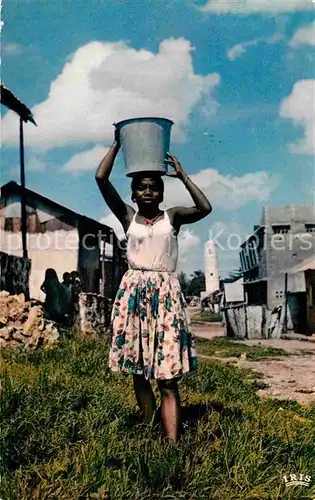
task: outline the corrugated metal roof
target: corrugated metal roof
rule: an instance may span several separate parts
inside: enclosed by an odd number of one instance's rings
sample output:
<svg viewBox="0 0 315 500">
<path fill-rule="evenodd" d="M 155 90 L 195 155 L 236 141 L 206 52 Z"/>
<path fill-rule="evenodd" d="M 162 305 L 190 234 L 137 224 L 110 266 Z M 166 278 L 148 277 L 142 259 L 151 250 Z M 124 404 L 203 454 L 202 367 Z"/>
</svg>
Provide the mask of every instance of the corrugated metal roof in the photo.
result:
<svg viewBox="0 0 315 500">
<path fill-rule="evenodd" d="M 52 200 L 38 193 L 27 188 L 25 188 L 25 192 L 26 198 L 27 203 L 31 203 L 36 201 L 36 204 L 42 204 L 47 205 L 53 208 L 56 213 L 60 216 L 62 214 L 66 222 L 79 220 L 88 225 L 97 229 L 104 230 L 104 232 L 111 232 L 112 228 L 101 223 L 84 215 L 78 213 Z M 18 200 L 22 191 L 22 187 L 14 181 L 11 181 L 1 187 L 1 199 L 13 199 L 12 197 L 18 195 Z"/>
</svg>

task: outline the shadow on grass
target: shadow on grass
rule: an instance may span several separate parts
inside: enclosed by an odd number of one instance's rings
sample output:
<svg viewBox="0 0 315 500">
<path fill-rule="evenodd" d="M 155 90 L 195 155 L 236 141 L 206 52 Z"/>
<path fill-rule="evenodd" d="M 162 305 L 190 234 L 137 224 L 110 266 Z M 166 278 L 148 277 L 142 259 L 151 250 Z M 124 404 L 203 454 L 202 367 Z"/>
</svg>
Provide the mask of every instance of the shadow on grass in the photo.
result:
<svg viewBox="0 0 315 500">
<path fill-rule="evenodd" d="M 220 414 L 222 418 L 228 418 L 241 421 L 245 417 L 242 411 L 236 408 L 224 407 L 222 404 L 215 402 L 207 403 L 192 404 L 181 407 L 181 433 L 182 435 L 187 427 L 191 430 L 197 426 L 199 422 L 206 421 L 213 411 Z M 124 421 L 124 429 L 128 430 L 140 425 L 144 425 L 143 417 L 139 411 L 129 414 L 128 416 Z M 162 423 L 161 412 L 161 408 L 158 406 L 153 423 L 153 427 L 161 427 Z"/>
<path fill-rule="evenodd" d="M 206 403 L 192 404 L 187 406 L 183 406 L 181 411 L 182 417 L 182 422 L 188 424 L 195 424 L 206 417 L 214 411 L 220 414 L 223 418 L 227 417 L 239 420 L 243 420 L 243 413 L 239 409 L 235 408 L 224 407 L 221 403 L 212 402 L 210 403 Z"/>
</svg>

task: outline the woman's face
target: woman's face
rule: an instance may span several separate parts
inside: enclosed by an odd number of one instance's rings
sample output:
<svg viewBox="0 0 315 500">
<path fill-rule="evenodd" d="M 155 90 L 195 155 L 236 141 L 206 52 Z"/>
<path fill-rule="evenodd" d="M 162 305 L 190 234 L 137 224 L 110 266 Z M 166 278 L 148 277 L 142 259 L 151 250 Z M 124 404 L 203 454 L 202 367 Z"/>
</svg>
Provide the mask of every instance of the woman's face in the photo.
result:
<svg viewBox="0 0 315 500">
<path fill-rule="evenodd" d="M 144 177 L 146 178 L 139 179 L 133 191 L 133 200 L 138 204 L 149 205 L 162 203 L 163 199 L 163 195 L 160 183 L 155 179 L 151 177 Z"/>
</svg>

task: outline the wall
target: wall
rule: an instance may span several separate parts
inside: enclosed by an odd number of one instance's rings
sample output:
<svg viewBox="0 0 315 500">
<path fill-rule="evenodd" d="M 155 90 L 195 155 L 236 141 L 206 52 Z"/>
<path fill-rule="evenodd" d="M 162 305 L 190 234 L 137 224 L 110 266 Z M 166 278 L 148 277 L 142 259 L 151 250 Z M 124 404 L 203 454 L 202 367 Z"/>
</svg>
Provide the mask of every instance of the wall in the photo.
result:
<svg viewBox="0 0 315 500">
<path fill-rule="evenodd" d="M 57 273 L 58 277 L 62 282 L 62 276 L 65 271 L 77 270 L 78 260 L 78 248 L 79 242 L 78 235 L 78 231 L 75 229 L 71 231 L 54 231 L 43 233 L 27 234 L 27 240 L 28 256 L 32 263 L 29 281 L 29 285 L 30 297 L 43 301 L 46 296 L 40 291 L 40 287 L 44 280 L 45 272 L 47 268 L 54 268 Z M 22 256 L 22 243 L 21 232 L 13 233 L 1 230 L 0 231 L 1 250 L 12 255 L 18 256 Z"/>
<path fill-rule="evenodd" d="M 1 290 L 5 290 L 13 294 L 18 294 L 23 293 L 27 299 L 28 298 L 29 292 L 29 275 L 31 267 L 31 260 L 20 257 L 9 255 L 1 251 L 0 254 L 0 276 Z"/>
<path fill-rule="evenodd" d="M 225 324 L 227 338 L 228 337 L 246 338 L 246 320 L 245 305 L 240 306 L 233 306 L 223 309 L 224 314 L 225 318 L 224 324 Z"/>
<path fill-rule="evenodd" d="M 79 246 L 78 269 L 83 282 L 84 289 L 88 292 L 99 293 L 99 282 L 101 277 L 100 268 L 100 247 L 97 235 L 91 233 L 91 230 L 81 228 L 79 232 L 79 237 L 80 241 Z"/>
<path fill-rule="evenodd" d="M 226 335 L 229 337 L 246 338 L 250 339 L 269 338 L 280 338 L 284 321 L 284 307 L 282 303 L 277 310 L 273 312 L 267 309 L 263 306 L 232 306 L 224 309 Z M 289 322 L 290 324 L 290 318 L 288 318 Z"/>
<path fill-rule="evenodd" d="M 247 306 L 247 339 L 257 339 L 262 338 L 263 313 L 263 307 L 259 306 Z"/>
<path fill-rule="evenodd" d="M 268 308 L 272 309 L 283 303 L 285 295 L 285 273 L 275 273 L 270 276 L 268 281 L 268 285 L 267 300 Z M 293 293 L 302 292 L 306 292 L 304 272 L 300 273 L 292 274 L 288 274 L 287 291 Z"/>
<path fill-rule="evenodd" d="M 268 293 L 267 302 L 268 308 L 276 307 L 279 303 L 279 293 L 284 294 L 284 274 L 280 275 L 279 271 L 292 267 L 315 254 L 315 233 L 305 231 L 305 224 L 315 222 L 315 204 L 310 204 L 302 206 L 286 205 L 278 207 L 266 207 L 264 216 L 266 226 L 266 249 L 267 253 L 266 266 L 266 270 L 268 278 Z M 301 277 L 289 278 L 288 287 L 288 291 L 294 292 L 305 291 L 301 287 Z M 286 234 L 282 234 L 278 235 L 273 233 L 272 225 L 286 224 L 290 224 L 290 232 Z"/>
<path fill-rule="evenodd" d="M 224 283 L 224 287 L 225 297 L 226 302 L 244 302 L 245 298 L 244 297 L 244 283 L 243 278 L 241 278 L 232 283 Z"/>
<path fill-rule="evenodd" d="M 315 271 L 313 270 L 308 270 L 310 271 L 306 271 L 305 275 L 307 292 L 307 301 L 308 321 L 308 325 L 310 333 L 315 333 Z"/>
</svg>

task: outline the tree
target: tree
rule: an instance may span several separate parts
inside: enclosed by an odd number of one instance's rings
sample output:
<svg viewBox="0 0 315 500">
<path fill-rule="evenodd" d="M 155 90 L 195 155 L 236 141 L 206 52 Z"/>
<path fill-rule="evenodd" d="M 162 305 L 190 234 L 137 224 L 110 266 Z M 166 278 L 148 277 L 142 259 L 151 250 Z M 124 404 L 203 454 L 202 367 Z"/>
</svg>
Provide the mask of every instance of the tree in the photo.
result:
<svg viewBox="0 0 315 500">
<path fill-rule="evenodd" d="M 186 274 L 182 271 L 181 271 L 178 276 L 182 291 L 185 297 L 186 296 L 188 295 L 189 280 L 187 278 Z"/>
<path fill-rule="evenodd" d="M 205 273 L 200 270 L 196 270 L 191 276 L 191 277 L 188 288 L 188 295 L 199 296 L 201 292 L 205 290 Z"/>
</svg>

